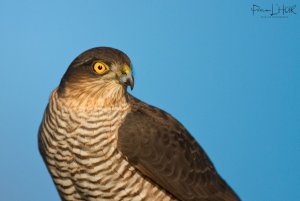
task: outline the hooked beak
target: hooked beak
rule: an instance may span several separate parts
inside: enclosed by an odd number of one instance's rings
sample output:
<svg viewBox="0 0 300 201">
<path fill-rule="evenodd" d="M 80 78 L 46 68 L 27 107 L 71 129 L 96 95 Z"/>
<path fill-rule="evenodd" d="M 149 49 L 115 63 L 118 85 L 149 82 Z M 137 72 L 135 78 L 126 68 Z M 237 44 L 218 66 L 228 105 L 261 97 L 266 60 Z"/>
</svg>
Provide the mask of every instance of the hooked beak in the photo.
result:
<svg viewBox="0 0 300 201">
<path fill-rule="evenodd" d="M 132 75 L 132 73 L 129 67 L 126 65 L 124 68 L 123 73 L 119 76 L 119 80 L 123 85 L 127 86 L 129 85 L 132 91 L 134 87 L 134 79 Z"/>
</svg>

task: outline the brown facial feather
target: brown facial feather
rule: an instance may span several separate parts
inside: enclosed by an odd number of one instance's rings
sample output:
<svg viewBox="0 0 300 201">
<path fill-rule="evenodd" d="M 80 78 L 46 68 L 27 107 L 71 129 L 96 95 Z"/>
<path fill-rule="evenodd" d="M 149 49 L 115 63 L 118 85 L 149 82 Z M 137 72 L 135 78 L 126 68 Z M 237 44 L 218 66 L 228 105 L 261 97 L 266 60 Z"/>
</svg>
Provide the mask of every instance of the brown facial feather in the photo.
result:
<svg viewBox="0 0 300 201">
<path fill-rule="evenodd" d="M 128 161 L 144 175 L 174 196 L 178 199 L 184 201 L 239 201 L 238 197 L 226 183 L 217 173 L 213 165 L 204 151 L 184 127 L 170 115 L 159 109 L 146 104 L 130 96 L 130 102 L 132 110 L 126 117 L 122 125 L 119 129 L 118 136 L 118 148 L 122 154 L 126 157 Z"/>
<path fill-rule="evenodd" d="M 63 77 L 57 91 L 59 97 L 67 99 L 69 100 L 64 101 L 69 103 L 69 107 L 93 108 L 94 107 L 112 107 L 125 101 L 125 93 L 126 89 L 119 82 L 116 76 L 116 72 L 121 70 L 122 66 L 126 65 L 130 66 L 130 60 L 126 54 L 117 49 L 106 47 L 98 47 L 86 51 L 79 55 L 70 65 Z M 94 72 L 93 65 L 97 61 L 103 62 L 112 69 L 107 74 L 101 75 Z"/>
</svg>

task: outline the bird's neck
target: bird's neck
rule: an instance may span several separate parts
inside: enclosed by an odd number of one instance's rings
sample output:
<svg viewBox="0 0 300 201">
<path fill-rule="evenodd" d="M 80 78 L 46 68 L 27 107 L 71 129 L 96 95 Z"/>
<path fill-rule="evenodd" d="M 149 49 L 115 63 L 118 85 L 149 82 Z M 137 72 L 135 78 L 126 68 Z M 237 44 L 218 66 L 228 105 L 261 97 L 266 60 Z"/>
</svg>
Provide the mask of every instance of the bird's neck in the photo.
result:
<svg viewBox="0 0 300 201">
<path fill-rule="evenodd" d="M 80 111 L 90 111 L 108 108 L 123 108 L 129 106 L 126 89 L 121 86 L 115 86 L 112 88 L 108 88 L 104 90 L 99 90 L 97 91 L 93 89 L 88 89 L 84 91 L 80 90 L 72 89 L 67 89 L 62 93 L 57 89 L 53 91 L 52 96 L 65 107 L 69 109 Z"/>
</svg>

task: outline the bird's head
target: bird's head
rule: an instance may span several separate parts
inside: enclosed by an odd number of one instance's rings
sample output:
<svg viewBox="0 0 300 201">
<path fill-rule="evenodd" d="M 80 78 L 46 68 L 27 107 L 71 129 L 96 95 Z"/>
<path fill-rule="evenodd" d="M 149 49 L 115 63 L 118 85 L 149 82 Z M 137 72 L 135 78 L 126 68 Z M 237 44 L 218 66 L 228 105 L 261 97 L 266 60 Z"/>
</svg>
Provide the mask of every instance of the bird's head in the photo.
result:
<svg viewBox="0 0 300 201">
<path fill-rule="evenodd" d="M 74 105 L 75 103 L 86 104 L 90 106 L 106 106 L 111 107 L 126 99 L 127 87 L 128 85 L 132 90 L 134 86 L 134 80 L 132 74 L 131 62 L 128 56 L 121 51 L 113 48 L 105 47 L 98 47 L 86 51 L 81 54 L 72 62 L 64 75 L 58 88 L 58 96 L 66 99 Z"/>
</svg>

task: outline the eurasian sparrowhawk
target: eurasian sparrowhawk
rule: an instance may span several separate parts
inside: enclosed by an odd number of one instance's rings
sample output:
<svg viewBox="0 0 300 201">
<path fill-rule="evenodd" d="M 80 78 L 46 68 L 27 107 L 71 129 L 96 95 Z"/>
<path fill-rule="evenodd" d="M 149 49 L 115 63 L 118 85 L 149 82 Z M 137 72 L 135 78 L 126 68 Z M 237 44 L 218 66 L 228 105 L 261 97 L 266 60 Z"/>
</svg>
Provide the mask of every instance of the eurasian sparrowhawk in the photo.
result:
<svg viewBox="0 0 300 201">
<path fill-rule="evenodd" d="M 105 47 L 91 49 L 79 55 L 70 65 L 57 88 L 52 93 L 39 130 L 39 149 L 56 186 L 62 200 L 91 200 L 166 201 L 170 200 L 193 201 L 239 201 L 238 197 L 218 174 L 208 156 L 183 125 L 166 112 L 143 102 L 134 97 L 127 92 L 127 86 L 133 88 L 134 82 L 130 60 L 127 55 L 116 49 Z"/>
</svg>

